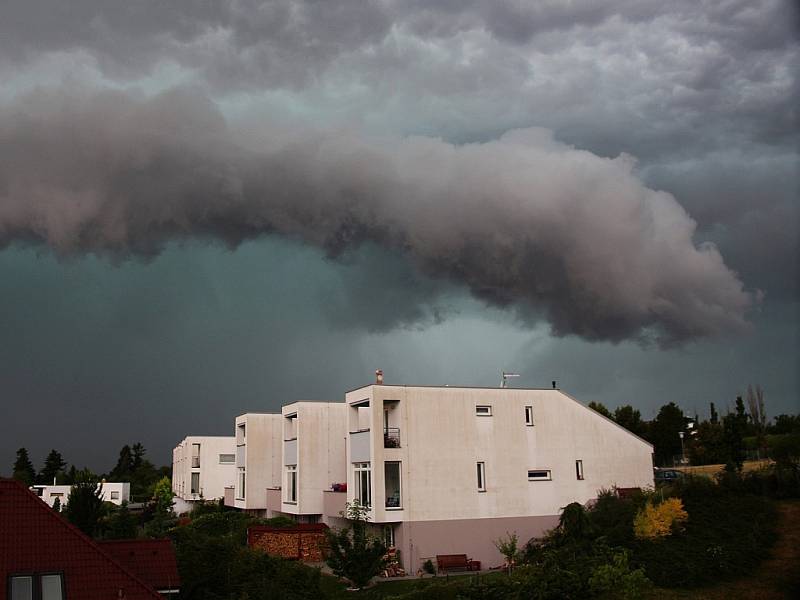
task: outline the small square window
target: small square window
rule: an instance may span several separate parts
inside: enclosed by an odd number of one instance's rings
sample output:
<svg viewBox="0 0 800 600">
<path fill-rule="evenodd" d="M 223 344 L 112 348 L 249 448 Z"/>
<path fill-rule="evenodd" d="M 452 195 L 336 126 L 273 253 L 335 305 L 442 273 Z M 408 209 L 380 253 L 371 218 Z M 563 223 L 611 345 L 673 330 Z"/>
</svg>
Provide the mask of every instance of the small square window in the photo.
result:
<svg viewBox="0 0 800 600">
<path fill-rule="evenodd" d="M 551 480 L 551 470 L 528 470 L 528 481 L 546 481 Z"/>
<path fill-rule="evenodd" d="M 476 416 L 492 416 L 492 407 L 489 405 L 477 405 L 475 410 L 476 412 Z"/>
<path fill-rule="evenodd" d="M 576 472 L 577 480 L 584 480 L 583 464 L 582 460 L 576 460 L 575 465 L 576 463 Z"/>
<path fill-rule="evenodd" d="M 525 406 L 525 422 L 527 426 L 532 426 L 534 425 L 533 416 L 533 407 L 531 406 Z"/>
<path fill-rule="evenodd" d="M 120 492 L 116 491 L 112 491 L 111 494 L 111 500 L 119 500 L 120 496 Z"/>
</svg>

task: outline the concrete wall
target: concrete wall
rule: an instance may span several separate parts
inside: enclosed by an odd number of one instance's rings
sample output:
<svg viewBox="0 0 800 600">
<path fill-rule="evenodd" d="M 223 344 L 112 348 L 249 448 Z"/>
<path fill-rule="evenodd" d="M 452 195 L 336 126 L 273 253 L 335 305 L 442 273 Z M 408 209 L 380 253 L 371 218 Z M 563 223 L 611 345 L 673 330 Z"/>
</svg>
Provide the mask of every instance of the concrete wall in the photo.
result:
<svg viewBox="0 0 800 600">
<path fill-rule="evenodd" d="M 323 491 L 331 489 L 332 484 L 346 481 L 346 452 L 345 445 L 347 433 L 346 422 L 347 408 L 342 402 L 296 402 L 283 407 L 283 439 L 288 440 L 290 436 L 296 436 L 295 440 L 283 442 L 283 465 L 297 465 L 297 504 L 287 502 L 287 491 L 286 468 L 283 474 L 283 492 L 282 512 L 295 515 L 324 515 Z"/>
<path fill-rule="evenodd" d="M 226 463 L 220 462 L 220 455 L 235 455 L 236 451 L 235 438 L 231 436 L 188 436 L 177 445 L 173 451 L 172 480 L 172 488 L 177 497 L 185 501 L 212 500 L 224 497 L 224 487 L 233 485 L 235 478 L 235 463 Z M 191 488 L 191 473 L 199 473 L 199 491 L 192 495 Z M 193 444 L 200 444 L 199 467 L 193 467 Z"/>
<path fill-rule="evenodd" d="M 650 445 L 558 390 L 543 390 L 370 386 L 347 393 L 347 403 L 362 403 L 369 398 L 372 451 L 373 522 L 428 521 L 557 515 L 562 507 L 573 501 L 583 503 L 595 497 L 599 488 L 653 486 L 653 476 Z M 401 462 L 402 510 L 386 510 L 384 500 L 384 480 L 383 465 L 385 461 Z M 383 410 L 390 407 L 390 421 L 400 428 L 401 448 L 383 448 Z M 550 481 L 528 481 L 528 469 L 549 470 L 552 476 Z M 486 491 L 478 491 L 476 467 L 478 461 L 485 463 Z M 476 405 L 492 406 L 492 416 L 476 416 Z M 352 467 L 348 465 L 348 500 L 354 499 Z M 525 406 L 533 406 L 534 426 L 528 426 L 525 421 Z M 584 480 L 577 480 L 575 460 L 583 460 Z M 351 423 L 356 419 L 355 408 L 349 408 Z"/>
<path fill-rule="evenodd" d="M 256 413 L 247 413 L 236 418 L 235 423 L 237 458 L 235 478 L 235 494 L 234 503 L 236 507 L 241 509 L 265 511 L 267 506 L 267 488 L 279 487 L 281 479 L 282 416 L 278 414 Z M 245 499 L 240 498 L 238 482 L 239 473 L 243 468 L 246 474 Z M 241 437 L 240 425 L 245 425 L 245 437 Z"/>
</svg>

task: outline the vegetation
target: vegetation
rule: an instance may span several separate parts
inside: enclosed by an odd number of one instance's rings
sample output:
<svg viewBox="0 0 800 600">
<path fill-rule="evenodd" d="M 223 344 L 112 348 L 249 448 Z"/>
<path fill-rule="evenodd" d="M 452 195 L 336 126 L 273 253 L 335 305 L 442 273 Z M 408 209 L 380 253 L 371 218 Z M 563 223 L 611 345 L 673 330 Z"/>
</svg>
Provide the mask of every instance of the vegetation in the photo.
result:
<svg viewBox="0 0 800 600">
<path fill-rule="evenodd" d="M 100 521 L 106 511 L 101 497 L 102 493 L 102 486 L 94 475 L 87 471 L 78 473 L 78 479 L 71 489 L 69 498 L 63 512 L 67 519 L 87 535 L 94 536 L 98 533 Z"/>
<path fill-rule="evenodd" d="M 641 539 L 654 540 L 668 536 L 677 531 L 688 518 L 688 513 L 684 510 L 682 501 L 678 498 L 669 498 L 655 505 L 651 500 L 637 513 L 633 523 L 635 537 Z"/>
<path fill-rule="evenodd" d="M 349 520 L 350 526 L 337 530 L 329 530 L 327 534 L 329 547 L 329 554 L 326 562 L 335 574 L 350 581 L 355 588 L 362 588 L 369 584 L 370 580 L 380 572 L 384 565 L 384 557 L 388 549 L 383 540 L 368 533 L 368 509 L 356 501 L 346 505 L 344 516 Z"/>
<path fill-rule="evenodd" d="M 518 535 L 515 533 L 511 534 L 507 532 L 505 538 L 501 538 L 493 542 L 496 548 L 505 559 L 507 567 L 511 570 L 520 558 L 520 554 L 518 546 Z"/>
<path fill-rule="evenodd" d="M 39 474 L 37 483 L 51 485 L 55 482 L 63 481 L 64 470 L 66 463 L 59 452 L 52 448 L 46 459 L 43 467 Z"/>
<path fill-rule="evenodd" d="M 22 482 L 27 486 L 33 485 L 35 478 L 35 471 L 32 463 L 29 457 L 27 449 L 23 447 L 17 450 L 15 462 L 13 468 L 13 478 Z"/>
</svg>

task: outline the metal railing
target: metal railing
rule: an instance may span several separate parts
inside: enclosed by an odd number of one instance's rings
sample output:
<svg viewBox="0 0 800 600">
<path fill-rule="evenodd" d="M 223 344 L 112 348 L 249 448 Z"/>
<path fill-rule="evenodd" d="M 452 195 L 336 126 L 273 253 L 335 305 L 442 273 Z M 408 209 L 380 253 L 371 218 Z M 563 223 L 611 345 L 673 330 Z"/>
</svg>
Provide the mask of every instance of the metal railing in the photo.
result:
<svg viewBox="0 0 800 600">
<path fill-rule="evenodd" d="M 384 448 L 398 448 L 401 446 L 400 433 L 400 428 L 395 428 L 390 427 L 388 428 L 384 428 Z"/>
</svg>

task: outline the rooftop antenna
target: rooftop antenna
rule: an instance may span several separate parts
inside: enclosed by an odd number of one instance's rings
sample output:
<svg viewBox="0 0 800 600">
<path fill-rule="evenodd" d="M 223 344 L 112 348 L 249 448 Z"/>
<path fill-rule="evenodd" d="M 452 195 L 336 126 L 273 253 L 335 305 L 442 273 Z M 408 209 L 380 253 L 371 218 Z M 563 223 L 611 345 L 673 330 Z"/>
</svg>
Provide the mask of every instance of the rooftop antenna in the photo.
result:
<svg viewBox="0 0 800 600">
<path fill-rule="evenodd" d="M 502 374 L 501 384 L 500 387 L 503 388 L 507 388 L 507 379 L 510 378 L 515 378 L 520 377 L 520 375 L 516 373 L 507 372 L 503 371 Z"/>
</svg>

